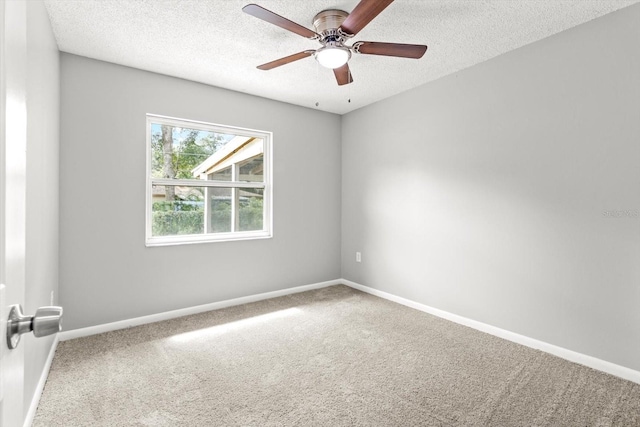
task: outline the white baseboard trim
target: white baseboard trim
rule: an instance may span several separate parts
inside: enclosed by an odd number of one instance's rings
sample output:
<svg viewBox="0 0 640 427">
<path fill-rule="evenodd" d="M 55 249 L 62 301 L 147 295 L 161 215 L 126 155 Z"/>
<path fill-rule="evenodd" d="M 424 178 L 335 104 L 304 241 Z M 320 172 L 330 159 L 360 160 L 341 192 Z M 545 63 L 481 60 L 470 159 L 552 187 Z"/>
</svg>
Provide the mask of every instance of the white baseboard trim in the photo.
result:
<svg viewBox="0 0 640 427">
<path fill-rule="evenodd" d="M 341 283 L 353 288 L 406 306 L 489 334 L 535 349 L 551 354 L 569 361 L 583 365 L 630 381 L 640 384 L 640 372 L 629 368 L 541 341 L 496 327 L 422 304 L 382 291 L 365 286 L 342 278 Z"/>
<path fill-rule="evenodd" d="M 24 423 L 24 427 L 31 427 L 36 414 L 37 408 L 39 404 L 41 396 L 43 392 L 56 350 L 59 340 L 59 334 L 56 335 L 52 344 L 46 361 L 38 383 L 30 404 Z"/>
<path fill-rule="evenodd" d="M 335 285 L 342 284 L 340 279 L 306 285 L 275 291 L 206 304 L 150 315 L 104 324 L 66 331 L 59 332 L 59 340 L 64 341 L 98 334 L 171 319 L 218 309 L 274 298 L 291 294 L 303 292 Z"/>
</svg>

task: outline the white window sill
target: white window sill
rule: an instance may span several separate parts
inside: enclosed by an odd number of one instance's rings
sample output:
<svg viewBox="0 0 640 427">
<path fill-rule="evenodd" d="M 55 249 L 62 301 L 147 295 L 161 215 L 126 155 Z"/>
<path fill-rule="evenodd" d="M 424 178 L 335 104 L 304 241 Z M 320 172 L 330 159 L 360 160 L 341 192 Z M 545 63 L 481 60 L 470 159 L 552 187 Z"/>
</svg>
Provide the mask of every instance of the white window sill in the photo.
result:
<svg viewBox="0 0 640 427">
<path fill-rule="evenodd" d="M 268 239 L 273 237 L 271 232 L 248 232 L 244 233 L 240 232 L 232 233 L 217 233 L 214 235 L 194 235 L 168 236 L 147 238 L 146 243 L 146 247 L 170 246 L 191 244 L 208 243 L 214 243 L 236 241 L 251 240 Z"/>
</svg>

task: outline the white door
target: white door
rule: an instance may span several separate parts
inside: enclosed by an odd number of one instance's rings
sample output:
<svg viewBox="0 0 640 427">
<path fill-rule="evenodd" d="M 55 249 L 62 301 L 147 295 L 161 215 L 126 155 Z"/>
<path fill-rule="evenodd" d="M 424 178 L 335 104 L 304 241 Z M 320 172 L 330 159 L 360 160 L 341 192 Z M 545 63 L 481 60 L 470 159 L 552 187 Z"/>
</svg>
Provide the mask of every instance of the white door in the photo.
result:
<svg viewBox="0 0 640 427">
<path fill-rule="evenodd" d="M 26 137 L 27 133 L 26 116 L 26 1 L 0 1 L 0 283 L 5 284 L 4 297 L 0 304 L 0 378 L 1 382 L 0 401 L 0 426 L 6 427 L 22 426 L 23 420 L 24 344 L 10 351 L 7 346 L 6 334 L 7 306 L 15 304 L 24 304 L 25 292 L 25 263 Z"/>
</svg>

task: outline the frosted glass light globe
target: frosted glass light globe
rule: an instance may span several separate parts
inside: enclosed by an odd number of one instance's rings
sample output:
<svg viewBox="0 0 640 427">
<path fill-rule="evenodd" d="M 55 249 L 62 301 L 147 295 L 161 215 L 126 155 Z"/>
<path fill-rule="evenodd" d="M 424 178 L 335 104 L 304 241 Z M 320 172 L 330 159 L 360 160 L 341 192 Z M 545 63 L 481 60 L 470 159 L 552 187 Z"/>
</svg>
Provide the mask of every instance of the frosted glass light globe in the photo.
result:
<svg viewBox="0 0 640 427">
<path fill-rule="evenodd" d="M 315 56 L 316 60 L 323 66 L 327 68 L 333 69 L 338 68 L 346 64 L 349 59 L 351 55 L 349 49 L 342 47 L 338 47 L 326 46 L 317 50 Z"/>
</svg>

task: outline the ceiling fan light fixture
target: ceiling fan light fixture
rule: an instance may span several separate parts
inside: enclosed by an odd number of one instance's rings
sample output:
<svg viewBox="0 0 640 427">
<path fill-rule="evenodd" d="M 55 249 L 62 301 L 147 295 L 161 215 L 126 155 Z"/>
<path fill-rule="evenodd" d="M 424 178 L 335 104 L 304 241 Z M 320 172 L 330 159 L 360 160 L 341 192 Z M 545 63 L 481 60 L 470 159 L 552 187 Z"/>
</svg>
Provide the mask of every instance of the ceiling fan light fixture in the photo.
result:
<svg viewBox="0 0 640 427">
<path fill-rule="evenodd" d="M 341 46 L 325 45 L 327 46 L 322 47 L 316 51 L 315 56 L 316 60 L 324 67 L 332 69 L 335 69 L 340 67 L 347 63 L 351 56 L 351 52 L 348 48 Z"/>
</svg>

